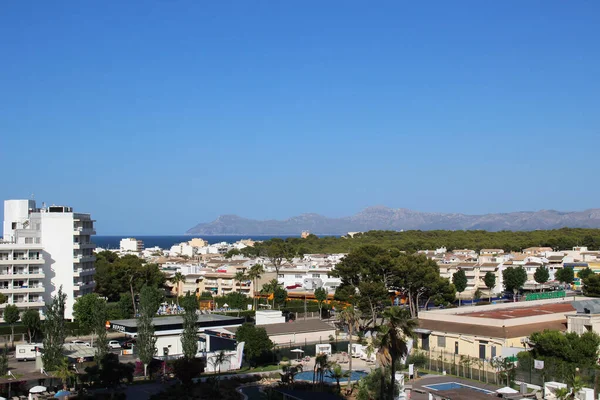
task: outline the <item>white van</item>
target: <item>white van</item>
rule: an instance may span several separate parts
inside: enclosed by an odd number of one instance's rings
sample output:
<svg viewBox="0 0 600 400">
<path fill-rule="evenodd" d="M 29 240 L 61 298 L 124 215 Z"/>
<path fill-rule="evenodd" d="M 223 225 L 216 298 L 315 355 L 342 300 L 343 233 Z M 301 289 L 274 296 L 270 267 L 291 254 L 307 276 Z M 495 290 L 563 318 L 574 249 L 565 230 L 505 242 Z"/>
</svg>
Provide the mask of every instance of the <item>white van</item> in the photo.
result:
<svg viewBox="0 0 600 400">
<path fill-rule="evenodd" d="M 42 355 L 40 349 L 43 345 L 41 344 L 32 343 L 34 344 L 24 344 L 16 346 L 15 357 L 18 361 L 24 361 L 33 360 L 37 359 L 35 358 Z"/>
</svg>

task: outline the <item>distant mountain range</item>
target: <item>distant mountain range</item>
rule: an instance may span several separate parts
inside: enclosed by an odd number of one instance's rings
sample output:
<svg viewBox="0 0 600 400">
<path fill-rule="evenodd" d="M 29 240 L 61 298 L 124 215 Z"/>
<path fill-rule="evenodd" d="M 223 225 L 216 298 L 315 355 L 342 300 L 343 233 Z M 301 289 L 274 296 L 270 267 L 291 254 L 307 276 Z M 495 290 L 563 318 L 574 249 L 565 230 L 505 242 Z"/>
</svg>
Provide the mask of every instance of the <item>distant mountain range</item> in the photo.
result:
<svg viewBox="0 0 600 400">
<path fill-rule="evenodd" d="M 394 209 L 382 206 L 368 208 L 352 216 L 339 218 L 330 218 L 316 214 L 304 214 L 284 220 L 256 220 L 243 218 L 235 215 L 223 215 L 208 223 L 200 223 L 188 230 L 186 234 L 215 235 L 299 235 L 304 229 L 316 234 L 344 234 L 357 231 L 382 230 L 481 230 L 495 231 L 504 230 L 526 230 L 553 229 L 565 227 L 578 228 L 600 228 L 600 209 L 593 209 L 577 212 L 563 212 L 552 210 L 544 210 L 532 212 L 517 212 L 496 214 L 474 215 L 434 213 L 421 212 L 405 209 Z"/>
</svg>

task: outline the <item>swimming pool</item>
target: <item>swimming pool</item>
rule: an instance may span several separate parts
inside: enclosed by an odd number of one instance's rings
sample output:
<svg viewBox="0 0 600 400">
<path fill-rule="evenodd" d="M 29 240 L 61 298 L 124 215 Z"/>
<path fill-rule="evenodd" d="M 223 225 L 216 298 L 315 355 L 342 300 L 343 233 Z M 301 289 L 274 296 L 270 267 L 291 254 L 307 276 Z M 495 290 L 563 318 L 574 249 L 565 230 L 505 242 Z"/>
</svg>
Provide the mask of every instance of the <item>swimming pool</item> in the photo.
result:
<svg viewBox="0 0 600 400">
<path fill-rule="evenodd" d="M 295 375 L 295 380 L 311 381 L 312 382 L 314 374 L 314 371 L 305 371 L 299 373 Z M 365 376 L 369 374 L 363 371 L 353 371 L 351 375 L 351 380 L 356 381 Z M 337 382 L 328 374 L 330 373 L 325 373 L 324 382 L 333 383 Z M 340 382 L 347 382 L 348 377 L 344 377 Z"/>
<path fill-rule="evenodd" d="M 495 393 L 492 391 L 473 386 L 463 384 L 456 382 L 446 382 L 444 383 L 434 384 L 423 386 L 424 388 L 437 391 L 441 391 L 457 389 L 465 388 L 488 394 Z"/>
</svg>

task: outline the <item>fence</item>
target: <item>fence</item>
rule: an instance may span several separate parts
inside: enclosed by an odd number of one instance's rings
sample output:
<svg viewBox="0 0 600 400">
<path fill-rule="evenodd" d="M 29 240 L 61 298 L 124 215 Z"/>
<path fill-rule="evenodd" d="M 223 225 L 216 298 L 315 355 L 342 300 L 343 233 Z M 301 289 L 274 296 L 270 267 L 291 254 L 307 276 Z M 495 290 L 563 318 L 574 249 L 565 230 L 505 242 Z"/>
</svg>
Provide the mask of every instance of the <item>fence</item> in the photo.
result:
<svg viewBox="0 0 600 400">
<path fill-rule="evenodd" d="M 549 299 L 563 298 L 566 296 L 566 292 L 564 290 L 560 291 L 555 291 L 540 293 L 529 293 L 525 296 L 525 300 L 528 301 L 538 300 Z"/>
<path fill-rule="evenodd" d="M 598 391 L 600 380 L 600 371 L 594 368 L 575 368 L 563 362 L 558 362 L 546 359 L 543 370 L 534 369 L 533 359 L 524 359 L 519 362 L 512 359 L 503 359 L 499 358 L 491 359 L 482 359 L 458 355 L 441 351 L 432 351 L 416 350 L 409 358 L 407 363 L 414 363 L 416 367 L 422 368 L 441 373 L 445 372 L 448 374 L 479 381 L 483 383 L 504 386 L 509 385 L 511 381 L 519 381 L 540 386 L 549 381 L 572 382 L 575 376 L 579 377 L 585 387 L 590 387 Z"/>
</svg>

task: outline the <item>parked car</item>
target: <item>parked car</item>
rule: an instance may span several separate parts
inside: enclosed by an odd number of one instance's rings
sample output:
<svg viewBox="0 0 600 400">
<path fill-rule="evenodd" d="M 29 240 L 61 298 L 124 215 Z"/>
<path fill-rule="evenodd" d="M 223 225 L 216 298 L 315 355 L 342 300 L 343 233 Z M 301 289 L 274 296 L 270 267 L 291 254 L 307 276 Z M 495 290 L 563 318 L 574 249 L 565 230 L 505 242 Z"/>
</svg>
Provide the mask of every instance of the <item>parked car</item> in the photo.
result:
<svg viewBox="0 0 600 400">
<path fill-rule="evenodd" d="M 125 349 L 131 349 L 133 345 L 135 345 L 136 342 L 135 339 L 131 339 L 126 341 L 121 344 L 121 347 Z"/>
<path fill-rule="evenodd" d="M 115 340 L 110 340 L 108 343 L 109 348 L 114 349 L 121 349 L 121 343 L 119 341 Z"/>
<path fill-rule="evenodd" d="M 83 345 L 87 347 L 91 347 L 91 344 L 82 340 L 74 340 L 70 342 L 73 344 Z"/>
</svg>

